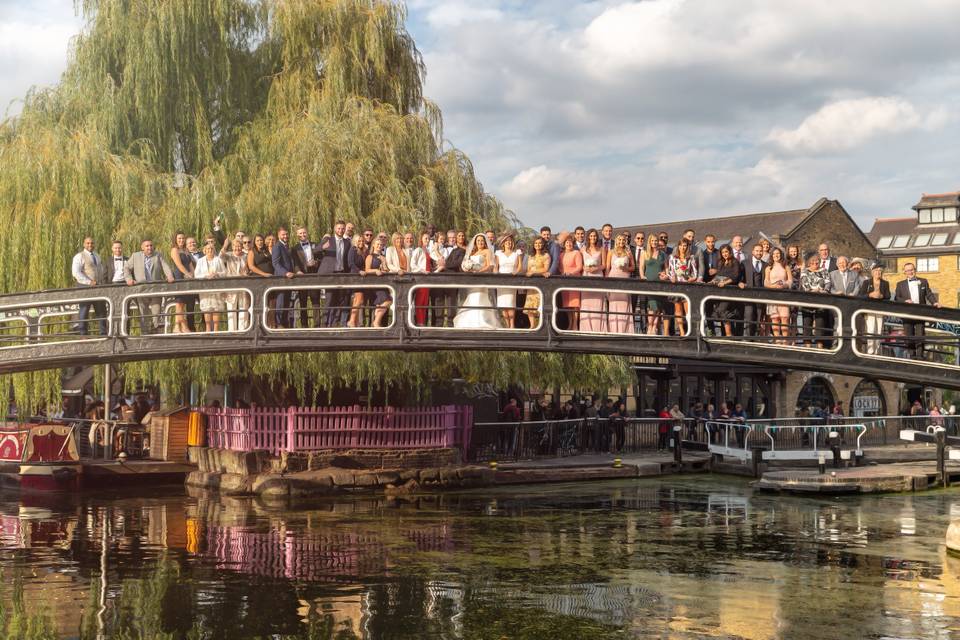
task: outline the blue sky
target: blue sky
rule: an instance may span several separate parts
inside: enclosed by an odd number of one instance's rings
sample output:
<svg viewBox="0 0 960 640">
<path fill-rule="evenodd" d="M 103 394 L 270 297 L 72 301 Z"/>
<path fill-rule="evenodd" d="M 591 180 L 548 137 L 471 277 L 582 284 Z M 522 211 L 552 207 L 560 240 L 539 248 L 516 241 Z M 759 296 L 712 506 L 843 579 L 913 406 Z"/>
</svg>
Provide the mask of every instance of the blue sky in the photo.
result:
<svg viewBox="0 0 960 640">
<path fill-rule="evenodd" d="M 922 193 L 960 189 L 956 158 L 960 134 L 960 52 L 954 29 L 960 21 L 960 3 L 955 0 L 724 0 L 647 0 L 640 2 L 553 0 L 409 0 L 409 27 L 427 61 L 427 95 L 443 109 L 447 144 L 467 152 L 486 188 L 501 198 L 527 225 L 630 224 L 807 207 L 822 196 L 838 199 L 867 230 L 875 217 L 907 215 Z M 54 83 L 65 65 L 69 37 L 80 27 L 71 0 L 0 1 L 0 104 L 6 105 L 32 85 Z"/>
</svg>

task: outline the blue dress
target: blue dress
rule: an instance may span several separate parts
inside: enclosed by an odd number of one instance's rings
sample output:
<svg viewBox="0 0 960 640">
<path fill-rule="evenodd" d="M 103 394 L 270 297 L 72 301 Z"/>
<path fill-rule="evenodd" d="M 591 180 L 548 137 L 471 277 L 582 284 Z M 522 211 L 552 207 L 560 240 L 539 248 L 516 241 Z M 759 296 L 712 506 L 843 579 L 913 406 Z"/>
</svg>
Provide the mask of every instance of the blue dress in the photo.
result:
<svg viewBox="0 0 960 640">
<path fill-rule="evenodd" d="M 180 260 L 184 268 L 191 272 L 192 272 L 195 267 L 195 260 L 189 252 L 183 251 L 178 251 Z M 175 302 L 183 304 L 188 304 L 195 299 L 195 296 L 191 296 L 179 296 L 175 297 Z M 174 280 L 178 281 L 186 279 L 183 273 L 174 265 L 172 265 L 172 269 Z"/>
</svg>

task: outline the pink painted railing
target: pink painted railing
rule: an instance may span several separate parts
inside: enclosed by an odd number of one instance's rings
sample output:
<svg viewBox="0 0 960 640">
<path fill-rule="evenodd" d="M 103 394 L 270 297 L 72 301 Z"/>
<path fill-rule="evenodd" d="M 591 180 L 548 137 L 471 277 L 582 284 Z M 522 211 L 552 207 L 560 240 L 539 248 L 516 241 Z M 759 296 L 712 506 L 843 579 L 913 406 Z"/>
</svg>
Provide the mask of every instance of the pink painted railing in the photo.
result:
<svg viewBox="0 0 960 640">
<path fill-rule="evenodd" d="M 205 407 L 197 409 L 207 416 L 207 442 L 210 447 L 242 451 L 265 450 L 277 456 L 282 452 L 301 452 L 323 450 L 369 449 L 405 449 L 457 447 L 468 451 L 473 420 L 472 407 L 457 405 L 418 408 L 364 407 L 355 405 L 351 407 L 304 407 L 238 409 Z"/>
</svg>

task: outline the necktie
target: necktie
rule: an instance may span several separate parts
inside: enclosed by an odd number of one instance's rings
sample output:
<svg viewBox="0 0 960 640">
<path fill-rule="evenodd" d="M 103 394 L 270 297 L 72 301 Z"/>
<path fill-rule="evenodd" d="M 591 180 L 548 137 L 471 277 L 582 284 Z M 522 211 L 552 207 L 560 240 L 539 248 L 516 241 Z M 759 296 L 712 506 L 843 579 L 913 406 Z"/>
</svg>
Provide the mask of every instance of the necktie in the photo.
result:
<svg viewBox="0 0 960 640">
<path fill-rule="evenodd" d="M 737 261 L 742 261 L 742 255 L 741 251 L 737 250 L 736 253 L 735 258 L 736 256 Z"/>
<path fill-rule="evenodd" d="M 152 281 L 152 268 L 153 260 L 152 256 L 150 257 L 145 257 L 144 262 L 145 279 L 149 282 Z"/>
<path fill-rule="evenodd" d="M 95 268 L 99 266 L 99 262 L 96 255 L 97 254 L 91 253 L 91 257 Z"/>
</svg>

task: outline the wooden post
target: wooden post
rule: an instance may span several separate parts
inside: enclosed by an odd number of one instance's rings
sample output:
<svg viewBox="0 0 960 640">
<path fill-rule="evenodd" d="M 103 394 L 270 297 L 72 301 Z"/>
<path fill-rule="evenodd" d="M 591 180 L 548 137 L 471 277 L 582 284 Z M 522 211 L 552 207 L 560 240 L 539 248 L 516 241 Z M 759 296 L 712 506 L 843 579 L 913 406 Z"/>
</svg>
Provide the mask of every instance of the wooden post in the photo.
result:
<svg viewBox="0 0 960 640">
<path fill-rule="evenodd" d="M 946 431 L 941 428 L 936 430 L 937 464 L 937 469 L 940 481 L 940 485 L 945 488 L 949 486 L 949 478 L 946 469 L 946 454 L 945 449 L 946 441 Z"/>
</svg>

